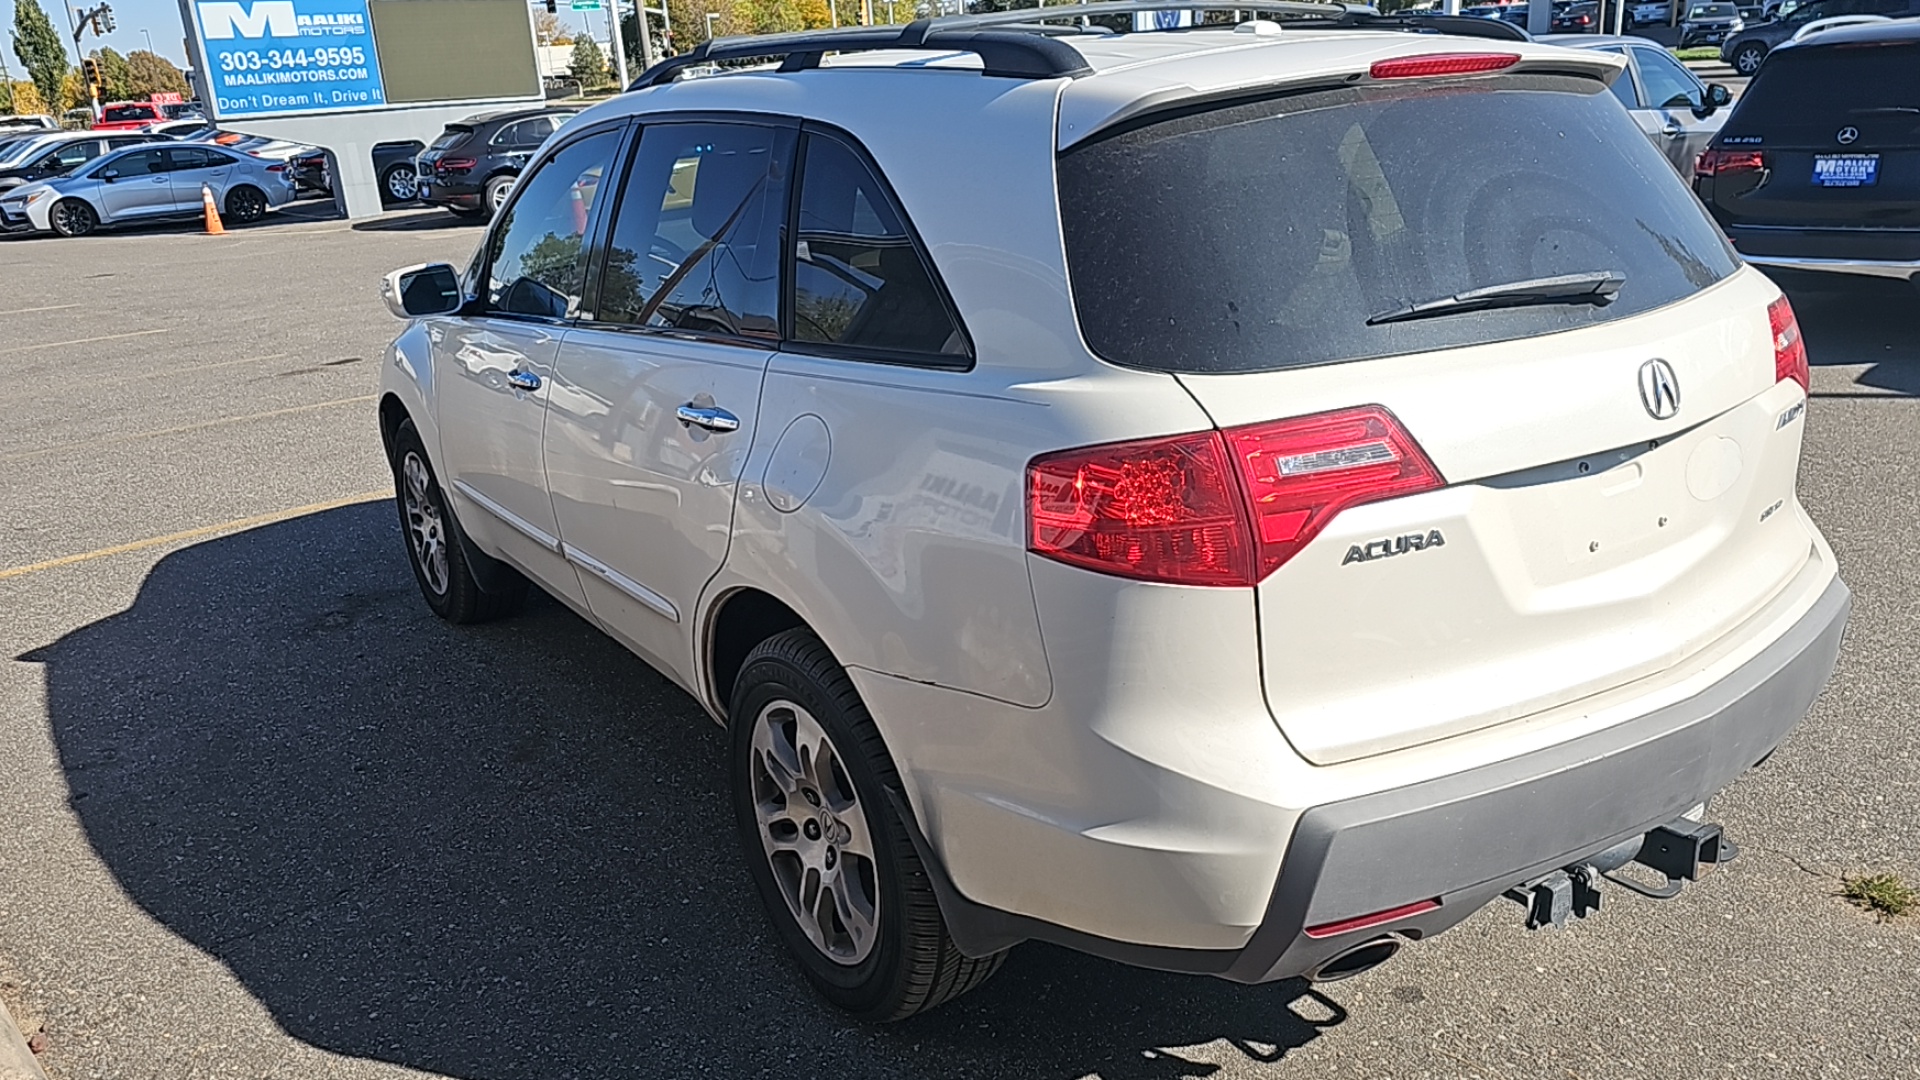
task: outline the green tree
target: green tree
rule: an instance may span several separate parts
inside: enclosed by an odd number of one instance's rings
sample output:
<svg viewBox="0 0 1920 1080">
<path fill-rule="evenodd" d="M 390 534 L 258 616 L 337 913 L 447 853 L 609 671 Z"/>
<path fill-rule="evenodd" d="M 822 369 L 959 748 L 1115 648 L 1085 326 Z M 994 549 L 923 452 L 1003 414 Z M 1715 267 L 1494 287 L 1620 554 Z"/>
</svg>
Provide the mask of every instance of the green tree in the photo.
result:
<svg viewBox="0 0 1920 1080">
<path fill-rule="evenodd" d="M 96 58 L 100 69 L 102 85 L 100 91 L 103 101 L 128 100 L 131 96 L 132 72 L 127 58 L 110 47 L 99 49 Z"/>
<path fill-rule="evenodd" d="M 36 0 L 16 0 L 14 14 L 14 50 L 43 101 L 59 101 L 62 83 L 70 68 L 63 39 Z"/>
<path fill-rule="evenodd" d="M 192 92 L 183 73 L 168 60 L 150 51 L 136 50 L 127 55 L 128 75 L 126 97 L 132 99 L 144 99 L 155 93 L 172 92 L 187 96 Z"/>
<path fill-rule="evenodd" d="M 570 74 L 586 89 L 599 88 L 608 82 L 607 56 L 591 36 L 582 36 L 575 41 L 569 66 Z"/>
</svg>

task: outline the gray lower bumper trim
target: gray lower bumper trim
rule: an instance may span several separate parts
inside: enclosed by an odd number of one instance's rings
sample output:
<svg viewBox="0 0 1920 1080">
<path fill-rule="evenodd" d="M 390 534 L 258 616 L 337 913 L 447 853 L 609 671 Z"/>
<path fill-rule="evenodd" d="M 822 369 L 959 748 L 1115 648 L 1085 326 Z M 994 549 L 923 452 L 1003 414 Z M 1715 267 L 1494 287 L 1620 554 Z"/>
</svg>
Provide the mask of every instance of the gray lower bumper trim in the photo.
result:
<svg viewBox="0 0 1920 1080">
<path fill-rule="evenodd" d="M 1836 578 L 1804 618 L 1752 660 L 1692 698 L 1573 741 L 1439 779 L 1311 809 L 1298 822 L 1263 922 L 1245 947 L 1235 951 L 1185 950 L 1117 942 L 975 904 L 955 891 L 924 839 L 914 833 L 956 943 L 970 955 L 985 955 L 1031 937 L 1140 966 L 1258 982 L 1301 974 L 1368 937 L 1364 933 L 1309 940 L 1303 928 L 1436 898 L 1441 907 L 1392 926 L 1395 931 L 1421 937 L 1451 927 L 1507 889 L 1665 824 L 1712 795 L 1767 756 L 1803 718 L 1833 670 L 1851 605 L 1850 592 Z M 912 817 L 896 793 L 894 803 L 911 829 Z"/>
</svg>

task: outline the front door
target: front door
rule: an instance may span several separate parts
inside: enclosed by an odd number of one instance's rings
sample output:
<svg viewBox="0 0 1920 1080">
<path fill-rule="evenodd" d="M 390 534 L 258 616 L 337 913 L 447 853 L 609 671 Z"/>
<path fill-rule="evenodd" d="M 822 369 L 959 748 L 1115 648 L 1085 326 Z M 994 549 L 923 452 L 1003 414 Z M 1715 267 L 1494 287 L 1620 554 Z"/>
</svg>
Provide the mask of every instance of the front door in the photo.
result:
<svg viewBox="0 0 1920 1080">
<path fill-rule="evenodd" d="M 542 461 L 542 441 L 558 346 L 579 301 L 585 270 L 584 248 L 600 178 L 612 163 L 625 130 L 618 126 L 593 132 L 558 150 L 520 190 L 497 220 L 487 240 L 472 315 L 435 322 L 432 331 L 442 476 L 446 479 L 462 527 L 486 547 L 523 569 L 554 593 L 583 605 L 577 576 L 564 560 Z"/>
<path fill-rule="evenodd" d="M 110 181 L 101 176 L 100 197 L 105 220 L 124 220 L 168 213 L 174 208 L 165 152 L 160 147 L 130 152 L 106 164 L 102 171 L 118 174 Z"/>
<path fill-rule="evenodd" d="M 1685 178 L 1691 179 L 1693 162 L 1718 130 L 1723 116 L 1700 117 L 1696 111 L 1705 107 L 1706 88 L 1664 49 L 1636 47 L 1630 50 L 1639 70 L 1641 83 L 1649 111 L 1644 125 L 1659 147 Z"/>
<path fill-rule="evenodd" d="M 579 568 L 592 610 L 607 628 L 660 668 L 693 686 L 691 620 L 697 599 L 728 553 L 736 490 L 751 447 L 765 369 L 778 342 L 779 242 L 794 140 L 792 129 L 741 122 L 656 123 L 644 129 L 620 193 L 597 294 L 589 297 L 590 317 L 568 333 L 561 352 L 546 432 L 548 473 L 567 557 Z"/>
</svg>

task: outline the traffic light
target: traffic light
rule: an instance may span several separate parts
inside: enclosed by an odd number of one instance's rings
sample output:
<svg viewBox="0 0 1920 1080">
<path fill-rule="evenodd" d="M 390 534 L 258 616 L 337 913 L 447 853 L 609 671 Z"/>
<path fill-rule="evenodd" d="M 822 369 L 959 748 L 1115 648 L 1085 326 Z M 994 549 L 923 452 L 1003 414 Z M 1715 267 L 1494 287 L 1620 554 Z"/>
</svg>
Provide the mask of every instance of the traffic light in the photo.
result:
<svg viewBox="0 0 1920 1080">
<path fill-rule="evenodd" d="M 86 84 L 92 97 L 99 98 L 102 80 L 98 61 L 90 57 L 82 59 L 82 72 Z"/>
<path fill-rule="evenodd" d="M 111 33 L 115 30 L 116 26 L 111 7 L 103 3 L 98 10 L 96 26 L 99 33 Z"/>
<path fill-rule="evenodd" d="M 545 8 L 548 14 L 557 14 L 557 0 L 545 0 Z"/>
</svg>

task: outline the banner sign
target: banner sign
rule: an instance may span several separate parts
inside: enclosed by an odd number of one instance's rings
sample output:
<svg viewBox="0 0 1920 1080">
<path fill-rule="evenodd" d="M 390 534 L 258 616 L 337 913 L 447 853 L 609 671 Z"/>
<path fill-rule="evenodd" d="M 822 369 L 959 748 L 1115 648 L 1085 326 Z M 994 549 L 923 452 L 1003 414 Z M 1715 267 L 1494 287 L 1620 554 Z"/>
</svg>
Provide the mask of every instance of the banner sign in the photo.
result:
<svg viewBox="0 0 1920 1080">
<path fill-rule="evenodd" d="M 213 115 L 222 118 L 278 116 L 383 107 L 387 104 L 366 0 L 194 0 L 192 5 L 206 60 L 205 81 L 215 98 Z"/>
</svg>

